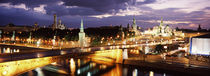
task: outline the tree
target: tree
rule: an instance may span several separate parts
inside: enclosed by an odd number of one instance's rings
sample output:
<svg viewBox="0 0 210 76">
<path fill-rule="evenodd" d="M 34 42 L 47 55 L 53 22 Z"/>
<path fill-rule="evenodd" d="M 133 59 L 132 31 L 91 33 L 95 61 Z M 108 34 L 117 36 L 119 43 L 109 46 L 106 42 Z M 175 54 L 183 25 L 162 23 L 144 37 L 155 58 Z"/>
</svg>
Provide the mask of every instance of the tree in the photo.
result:
<svg viewBox="0 0 210 76">
<path fill-rule="evenodd" d="M 156 44 L 155 51 L 157 51 L 159 53 L 163 51 L 164 50 L 163 45 L 159 44 L 157 46 Z"/>
</svg>

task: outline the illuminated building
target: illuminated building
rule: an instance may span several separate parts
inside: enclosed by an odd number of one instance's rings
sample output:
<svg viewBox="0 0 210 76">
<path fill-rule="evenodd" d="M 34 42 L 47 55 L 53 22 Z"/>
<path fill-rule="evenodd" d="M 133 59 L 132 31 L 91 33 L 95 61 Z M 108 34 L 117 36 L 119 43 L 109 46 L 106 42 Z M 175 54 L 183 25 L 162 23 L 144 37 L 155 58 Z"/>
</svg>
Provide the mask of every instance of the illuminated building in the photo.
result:
<svg viewBox="0 0 210 76">
<path fill-rule="evenodd" d="M 122 41 L 125 37 L 123 30 L 122 24 L 121 26 L 120 24 L 119 32 L 118 33 L 118 37 L 117 35 L 118 39 L 120 34 L 121 38 Z"/>
<path fill-rule="evenodd" d="M 137 30 L 137 27 L 135 18 L 133 18 L 132 30 L 135 31 Z"/>
<path fill-rule="evenodd" d="M 61 23 L 61 19 L 60 18 L 57 26 L 58 29 L 64 30 L 66 28 L 64 24 Z"/>
<path fill-rule="evenodd" d="M 135 35 L 140 35 L 140 32 L 137 28 L 136 21 L 134 17 L 133 19 L 133 23 L 131 28 L 129 28 L 129 31 L 135 32 Z"/>
<path fill-rule="evenodd" d="M 30 32 L 29 38 L 27 40 L 28 43 L 31 43 L 32 41 L 32 32 Z"/>
<path fill-rule="evenodd" d="M 87 40 L 86 40 L 83 26 L 83 20 L 81 20 L 81 25 L 79 35 L 79 47 L 86 47 L 87 45 Z"/>
<path fill-rule="evenodd" d="M 197 55 L 210 55 L 210 46 L 209 48 L 210 44 L 210 34 L 206 34 L 204 35 L 193 37 L 190 39 L 190 54 Z"/>
<path fill-rule="evenodd" d="M 148 34 L 156 36 L 170 37 L 171 36 L 185 36 L 183 35 L 185 34 L 180 31 L 176 31 L 176 30 L 169 27 L 169 25 L 164 26 L 163 22 L 163 18 L 161 18 L 161 21 L 159 26 L 155 26 L 151 29 L 149 28 L 148 30 L 144 31 L 144 34 Z"/>
<path fill-rule="evenodd" d="M 57 17 L 55 13 L 54 15 L 54 24 L 52 26 L 53 29 L 56 29 L 57 27 Z"/>
<path fill-rule="evenodd" d="M 52 24 L 52 28 L 55 29 L 59 29 L 63 30 L 66 29 L 65 25 L 61 23 L 61 19 L 60 18 L 57 25 L 57 16 L 58 15 L 54 14 L 54 24 Z"/>
<path fill-rule="evenodd" d="M 15 31 L 13 31 L 13 34 L 11 38 L 11 41 L 15 41 Z"/>
</svg>

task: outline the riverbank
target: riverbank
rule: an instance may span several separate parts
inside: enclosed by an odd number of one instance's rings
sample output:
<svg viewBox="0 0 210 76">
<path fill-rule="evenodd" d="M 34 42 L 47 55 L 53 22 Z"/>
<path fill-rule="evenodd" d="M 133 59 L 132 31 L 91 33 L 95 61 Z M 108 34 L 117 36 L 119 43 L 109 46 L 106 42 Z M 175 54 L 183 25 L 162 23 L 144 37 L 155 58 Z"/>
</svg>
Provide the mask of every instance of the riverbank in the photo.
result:
<svg viewBox="0 0 210 76">
<path fill-rule="evenodd" d="M 195 76 L 209 76 L 210 74 L 210 69 L 207 67 L 198 67 L 191 65 L 184 65 L 173 63 L 169 63 L 153 62 L 147 62 L 140 60 L 125 60 L 124 63 L 126 65 L 132 65 L 144 67 L 153 68 L 166 70 L 171 71 L 185 73 Z"/>
</svg>

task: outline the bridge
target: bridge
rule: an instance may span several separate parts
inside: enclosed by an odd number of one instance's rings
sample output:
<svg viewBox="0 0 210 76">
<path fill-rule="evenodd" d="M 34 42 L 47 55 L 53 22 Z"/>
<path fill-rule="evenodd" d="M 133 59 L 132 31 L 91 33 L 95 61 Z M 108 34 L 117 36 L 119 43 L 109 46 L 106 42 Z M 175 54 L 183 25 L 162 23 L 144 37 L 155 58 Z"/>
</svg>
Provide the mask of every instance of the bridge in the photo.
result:
<svg viewBox="0 0 210 76">
<path fill-rule="evenodd" d="M 123 46 L 117 45 L 119 46 L 110 46 L 98 47 L 78 48 L 67 49 L 57 50 L 51 50 L 36 52 L 19 53 L 7 54 L 1 54 L 0 59 L 0 68 L 1 66 L 0 72 L 0 76 L 11 76 L 21 74 L 29 70 L 36 69 L 34 68 L 45 66 L 55 62 L 57 62 L 57 64 L 62 64 L 69 65 L 69 63 L 66 59 L 70 60 L 72 58 L 80 59 L 81 58 L 89 58 L 92 60 L 90 61 L 99 62 L 104 62 L 109 65 L 109 64 L 116 63 L 121 63 L 123 62 L 124 54 L 124 48 L 131 48 L 134 46 L 125 45 L 121 45 Z M 142 66 L 149 67 L 158 68 L 175 71 L 176 71 L 178 68 L 180 72 L 185 72 L 199 75 L 199 74 L 203 73 L 204 74 L 208 74 L 209 68 L 204 68 L 197 63 L 192 63 L 192 60 L 189 65 L 188 61 L 183 61 L 183 59 L 177 60 L 177 57 L 168 57 L 164 59 L 159 58 L 159 55 L 147 55 L 147 57 L 139 57 L 134 59 L 130 58 L 125 60 L 124 63 L 125 64 Z M 198 70 L 202 70 L 204 72 L 195 72 Z M 194 67 L 192 66 L 197 65 L 199 66 Z M 130 53 L 132 52 L 131 50 Z M 183 62 L 178 62 L 181 61 Z M 173 68 L 175 69 L 170 69 Z"/>
<path fill-rule="evenodd" d="M 94 47 L 92 48 L 85 48 L 81 49 L 77 48 L 67 50 L 51 50 L 36 52 L 19 53 L 7 54 L 2 54 L 0 57 L 0 68 L 1 66 L 0 72 L 0 76 L 12 76 L 16 75 L 21 74 L 28 71 L 28 70 L 32 70 L 38 67 L 40 67 L 48 65 L 55 62 L 59 64 L 63 64 L 65 60 L 65 59 L 74 58 L 88 57 L 94 61 L 99 61 L 101 60 L 112 63 L 122 63 L 122 49 L 118 49 L 102 48 Z"/>
</svg>

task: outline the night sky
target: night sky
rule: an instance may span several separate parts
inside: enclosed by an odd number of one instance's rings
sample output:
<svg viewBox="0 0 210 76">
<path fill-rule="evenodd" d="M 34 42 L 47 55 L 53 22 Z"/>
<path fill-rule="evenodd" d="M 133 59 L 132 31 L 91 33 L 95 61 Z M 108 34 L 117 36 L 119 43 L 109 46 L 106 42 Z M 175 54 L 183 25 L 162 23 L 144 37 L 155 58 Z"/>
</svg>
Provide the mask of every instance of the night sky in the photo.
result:
<svg viewBox="0 0 210 76">
<path fill-rule="evenodd" d="M 101 26 L 120 25 L 127 26 L 128 23 L 132 23 L 133 16 L 135 16 L 138 26 L 145 28 L 152 27 L 159 24 L 161 16 L 164 20 L 164 24 L 169 24 L 171 27 L 188 28 L 196 29 L 198 26 L 198 24 L 201 24 L 202 28 L 210 29 L 210 0 L 0 0 L 0 25 L 5 25 L 9 23 L 13 23 L 17 25 L 33 25 L 36 21 L 41 26 L 47 26 L 53 24 L 53 14 L 57 14 L 57 15 L 67 27 L 74 28 L 78 28 L 80 24 L 80 19 L 83 18 L 84 22 L 84 27 L 97 27 Z"/>
</svg>

